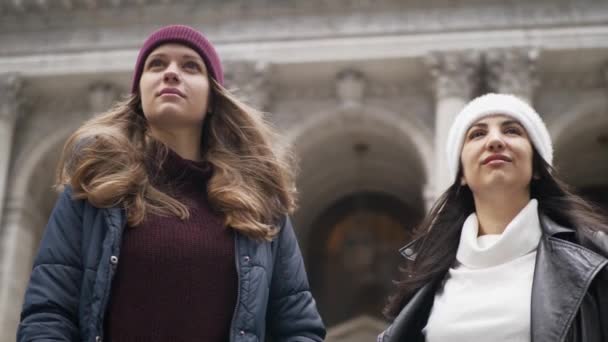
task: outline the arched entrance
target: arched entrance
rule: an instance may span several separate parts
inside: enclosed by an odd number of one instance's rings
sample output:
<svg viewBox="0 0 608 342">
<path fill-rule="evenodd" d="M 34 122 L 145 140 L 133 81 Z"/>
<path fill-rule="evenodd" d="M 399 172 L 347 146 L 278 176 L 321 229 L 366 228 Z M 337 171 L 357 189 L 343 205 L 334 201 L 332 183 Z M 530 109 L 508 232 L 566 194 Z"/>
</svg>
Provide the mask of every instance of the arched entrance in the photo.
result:
<svg viewBox="0 0 608 342">
<path fill-rule="evenodd" d="M 557 138 L 555 150 L 555 165 L 562 178 L 569 184 L 573 185 L 579 194 L 598 205 L 608 215 L 608 117 L 604 103 L 587 112 L 572 116 L 567 130 L 563 130 Z"/>
<path fill-rule="evenodd" d="M 312 287 L 326 323 L 332 325 L 354 317 L 365 315 L 381 318 L 381 312 L 386 300 L 386 294 L 392 290 L 391 279 L 396 279 L 400 257 L 396 251 L 411 238 L 411 230 L 407 227 L 413 227 L 420 218 L 420 212 L 405 205 L 394 197 L 379 193 L 357 193 L 342 199 L 329 207 L 314 223 L 314 229 L 311 233 L 311 241 L 316 241 L 309 246 L 308 269 Z"/>
<path fill-rule="evenodd" d="M 425 129 L 407 121 L 404 117 L 370 108 L 348 108 L 325 113 L 317 117 L 317 121 L 309 125 L 295 141 L 296 152 L 300 160 L 301 171 L 298 180 L 300 195 L 300 206 L 294 217 L 297 232 L 306 262 L 311 287 L 325 322 L 330 327 L 362 315 L 381 318 L 381 312 L 396 276 L 397 266 L 402 259 L 397 250 L 410 239 L 412 229 L 423 216 L 425 209 L 423 194 L 429 167 L 428 159 L 433 153 L 426 153 L 432 140 L 423 138 Z M 419 132 L 419 137 L 412 137 L 411 130 Z"/>
</svg>

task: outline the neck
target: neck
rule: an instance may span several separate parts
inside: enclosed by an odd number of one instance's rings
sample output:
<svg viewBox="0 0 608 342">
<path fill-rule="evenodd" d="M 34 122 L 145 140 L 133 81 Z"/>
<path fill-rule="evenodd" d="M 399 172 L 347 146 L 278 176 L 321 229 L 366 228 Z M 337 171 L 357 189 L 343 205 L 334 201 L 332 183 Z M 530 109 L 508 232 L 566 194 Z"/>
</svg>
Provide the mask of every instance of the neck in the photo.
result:
<svg viewBox="0 0 608 342">
<path fill-rule="evenodd" d="M 201 129 L 185 129 L 168 131 L 152 127 L 150 127 L 150 134 L 156 139 L 164 143 L 181 157 L 185 159 L 197 161 L 201 161 Z"/>
<path fill-rule="evenodd" d="M 529 203 L 530 199 L 529 191 L 516 192 L 493 189 L 486 194 L 474 194 L 475 209 L 479 224 L 479 235 L 494 234 L 502 234 L 506 227 L 521 210 Z"/>
</svg>

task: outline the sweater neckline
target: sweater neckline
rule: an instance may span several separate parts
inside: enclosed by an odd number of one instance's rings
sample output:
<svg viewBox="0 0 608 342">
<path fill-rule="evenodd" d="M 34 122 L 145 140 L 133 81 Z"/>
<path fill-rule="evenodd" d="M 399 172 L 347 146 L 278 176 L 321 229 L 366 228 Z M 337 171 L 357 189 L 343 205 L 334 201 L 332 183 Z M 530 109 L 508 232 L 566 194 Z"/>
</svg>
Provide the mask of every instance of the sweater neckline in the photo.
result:
<svg viewBox="0 0 608 342">
<path fill-rule="evenodd" d="M 506 227 L 502 234 L 485 236 L 478 237 L 479 227 L 479 223 L 476 214 L 472 213 L 465 221 L 462 230 L 458 249 L 456 257 L 457 262 L 469 268 L 475 269 L 492 267 L 509 262 L 536 250 L 542 234 L 538 211 L 538 203 L 536 199 L 531 199 L 529 203 L 520 211 Z"/>
<path fill-rule="evenodd" d="M 152 176 L 152 183 L 159 186 L 171 186 L 171 188 L 182 188 L 194 185 L 195 186 L 205 185 L 211 177 L 213 172 L 212 164 L 205 160 L 199 161 L 186 159 L 182 157 L 177 153 L 171 149 L 167 147 L 167 152 L 163 161 L 153 166 L 152 164 L 150 172 Z"/>
</svg>

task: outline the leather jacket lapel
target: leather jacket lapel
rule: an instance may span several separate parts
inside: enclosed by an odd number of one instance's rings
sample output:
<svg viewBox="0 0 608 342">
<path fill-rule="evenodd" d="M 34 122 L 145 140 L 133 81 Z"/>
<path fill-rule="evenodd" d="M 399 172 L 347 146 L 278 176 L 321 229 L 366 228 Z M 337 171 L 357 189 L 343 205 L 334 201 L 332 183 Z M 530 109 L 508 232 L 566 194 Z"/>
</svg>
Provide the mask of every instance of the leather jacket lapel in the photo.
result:
<svg viewBox="0 0 608 342">
<path fill-rule="evenodd" d="M 443 277 L 439 277 L 428 283 L 418 290 L 395 319 L 392 325 L 383 333 L 381 341 L 386 342 L 412 341 L 412 336 L 406 336 L 406 334 L 417 333 L 424 327 L 413 327 L 421 322 L 419 320 L 428 318 L 433 303 L 436 290 L 438 285 Z"/>
<path fill-rule="evenodd" d="M 574 234 L 574 231 L 560 226 L 545 218 L 542 222 L 544 234 L 538 247 L 532 292 L 532 313 L 531 326 L 532 342 L 560 342 L 565 341 L 568 331 L 584 297 L 592 281 L 597 274 L 608 262 L 604 257 L 572 242 L 556 237 L 555 234 Z"/>
</svg>

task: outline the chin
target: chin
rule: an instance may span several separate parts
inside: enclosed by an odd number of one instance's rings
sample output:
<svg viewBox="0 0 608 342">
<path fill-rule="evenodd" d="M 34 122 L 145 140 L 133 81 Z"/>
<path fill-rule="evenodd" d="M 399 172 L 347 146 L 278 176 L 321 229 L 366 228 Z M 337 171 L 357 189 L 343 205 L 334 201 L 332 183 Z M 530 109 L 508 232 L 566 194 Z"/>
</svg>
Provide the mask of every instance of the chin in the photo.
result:
<svg viewBox="0 0 608 342">
<path fill-rule="evenodd" d="M 482 186 L 489 189 L 503 189 L 508 191 L 512 191 L 514 189 L 523 188 L 529 186 L 529 182 L 527 183 L 519 179 L 515 179 L 512 177 L 508 177 L 501 176 L 497 177 L 493 177 L 490 179 L 486 180 Z"/>
<path fill-rule="evenodd" d="M 184 113 L 183 109 L 177 106 L 163 106 L 165 107 L 157 111 L 146 117 L 150 122 L 165 123 L 174 123 L 195 124 L 204 121 L 205 115 L 198 114 Z"/>
</svg>

